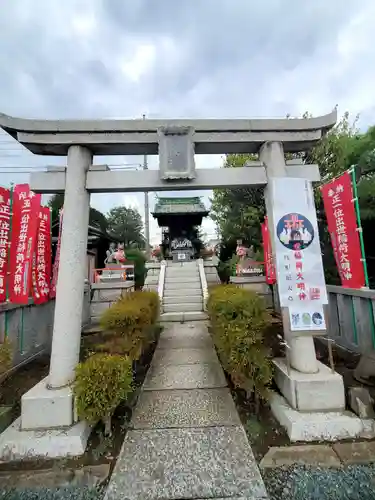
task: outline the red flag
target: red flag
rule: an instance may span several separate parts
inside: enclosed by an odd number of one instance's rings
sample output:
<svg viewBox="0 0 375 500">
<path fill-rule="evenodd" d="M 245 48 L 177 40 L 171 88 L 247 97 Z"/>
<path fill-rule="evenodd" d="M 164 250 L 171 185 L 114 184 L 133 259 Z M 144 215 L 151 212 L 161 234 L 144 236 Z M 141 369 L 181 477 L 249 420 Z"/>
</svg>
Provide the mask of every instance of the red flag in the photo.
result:
<svg viewBox="0 0 375 500">
<path fill-rule="evenodd" d="M 25 184 L 15 186 L 12 199 L 12 227 L 9 260 L 8 288 L 10 302 L 18 304 L 28 304 L 31 281 L 32 261 L 35 248 L 38 219 L 38 215 L 40 207 L 41 195 L 37 195 L 30 190 L 29 185 Z"/>
<path fill-rule="evenodd" d="M 10 231 L 10 190 L 0 187 L 0 303 L 6 301 L 6 279 L 9 265 L 8 264 L 8 255 Z"/>
<path fill-rule="evenodd" d="M 321 188 L 328 226 L 338 271 L 340 275 L 342 286 L 357 289 L 365 286 L 365 281 L 363 265 L 355 211 L 350 174 L 347 172 L 338 178 L 326 184 Z"/>
<path fill-rule="evenodd" d="M 49 298 L 51 278 L 51 264 L 52 260 L 51 249 L 51 224 L 50 209 L 47 207 L 41 207 L 39 211 L 38 219 L 37 242 L 33 260 L 32 279 L 33 284 L 32 289 L 34 301 L 35 304 L 40 304 L 46 302 Z"/>
<path fill-rule="evenodd" d="M 63 209 L 60 210 L 59 223 L 59 230 L 58 239 L 55 257 L 53 268 L 53 272 L 50 290 L 50 298 L 55 298 L 56 294 L 56 288 L 58 276 L 60 256 L 61 243 L 61 239 L 63 219 Z"/>
<path fill-rule="evenodd" d="M 276 278 L 275 269 L 272 258 L 272 253 L 271 242 L 268 227 L 268 219 L 266 216 L 264 221 L 261 225 L 263 244 L 264 261 L 266 280 L 267 284 L 272 284 L 276 283 Z"/>
</svg>

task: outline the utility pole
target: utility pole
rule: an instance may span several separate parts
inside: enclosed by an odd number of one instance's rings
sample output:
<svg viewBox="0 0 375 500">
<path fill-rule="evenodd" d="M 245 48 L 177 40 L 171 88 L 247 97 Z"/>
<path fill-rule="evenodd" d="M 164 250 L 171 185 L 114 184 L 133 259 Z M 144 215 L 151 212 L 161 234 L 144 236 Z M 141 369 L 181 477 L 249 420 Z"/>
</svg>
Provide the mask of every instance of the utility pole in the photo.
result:
<svg viewBox="0 0 375 500">
<path fill-rule="evenodd" d="M 144 192 L 144 201 L 145 223 L 145 227 L 146 249 L 146 254 L 147 260 L 150 260 L 150 238 L 149 217 L 149 199 L 148 192 Z M 147 170 L 148 168 L 148 163 L 147 156 L 145 153 L 143 160 L 143 170 Z M 143 120 L 145 120 L 145 115 L 143 115 Z"/>
</svg>

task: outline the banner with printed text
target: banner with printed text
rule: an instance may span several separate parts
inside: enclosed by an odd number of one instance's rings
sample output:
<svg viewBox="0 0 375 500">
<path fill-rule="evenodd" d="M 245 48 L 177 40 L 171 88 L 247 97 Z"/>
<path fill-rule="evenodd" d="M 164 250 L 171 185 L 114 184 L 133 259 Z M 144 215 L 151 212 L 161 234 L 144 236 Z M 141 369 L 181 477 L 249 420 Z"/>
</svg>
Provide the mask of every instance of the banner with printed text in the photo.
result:
<svg viewBox="0 0 375 500">
<path fill-rule="evenodd" d="M 321 189 L 330 236 L 337 267 L 343 287 L 358 289 L 365 286 L 365 279 L 358 231 L 356 218 L 350 174 L 346 172 L 338 178 L 324 185 Z"/>
<path fill-rule="evenodd" d="M 63 209 L 60 210 L 59 219 L 59 229 L 58 240 L 56 250 L 54 263 L 53 265 L 52 278 L 50 290 L 50 298 L 55 298 L 56 294 L 56 290 L 59 268 L 60 257 L 61 243 L 61 239 L 63 219 Z"/>
<path fill-rule="evenodd" d="M 36 304 L 40 304 L 46 302 L 49 298 L 51 278 L 51 264 L 52 260 L 51 249 L 51 220 L 50 209 L 47 207 L 41 207 L 38 216 L 38 224 L 36 246 L 33 259 L 32 278 L 32 290 L 34 302 Z"/>
<path fill-rule="evenodd" d="M 5 302 L 7 298 L 6 290 L 6 286 L 8 267 L 8 255 L 10 235 L 10 190 L 0 187 L 0 303 Z"/>
<path fill-rule="evenodd" d="M 323 305 L 328 303 L 322 259 L 314 199 L 311 182 L 303 179 L 291 178 L 271 178 L 268 185 L 273 202 L 273 228 L 275 244 L 276 269 L 280 306 L 288 308 L 291 327 L 291 331 L 322 330 L 326 329 Z"/>
<path fill-rule="evenodd" d="M 261 226 L 263 244 L 264 262 L 266 280 L 267 284 L 275 284 L 276 280 L 275 270 L 273 262 L 271 242 L 268 225 L 268 219 L 266 216 L 265 219 Z"/>
<path fill-rule="evenodd" d="M 12 202 L 12 223 L 11 240 L 9 256 L 8 293 L 10 302 L 17 304 L 27 304 L 29 298 L 31 286 L 31 277 L 33 256 L 35 250 L 38 221 L 38 215 L 40 207 L 41 196 L 32 192 L 27 184 L 16 185 L 13 191 Z"/>
</svg>

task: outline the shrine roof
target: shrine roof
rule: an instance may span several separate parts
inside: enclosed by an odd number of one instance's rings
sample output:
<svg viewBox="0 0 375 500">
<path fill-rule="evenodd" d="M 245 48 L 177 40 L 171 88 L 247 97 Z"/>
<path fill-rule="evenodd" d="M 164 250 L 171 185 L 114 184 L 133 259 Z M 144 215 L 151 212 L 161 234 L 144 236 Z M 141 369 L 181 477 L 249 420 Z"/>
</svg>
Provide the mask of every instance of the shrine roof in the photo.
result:
<svg viewBox="0 0 375 500">
<path fill-rule="evenodd" d="M 209 212 L 206 208 L 200 197 L 182 197 L 178 198 L 158 198 L 155 207 L 154 212 L 152 212 L 153 217 L 157 217 L 163 215 L 170 215 L 195 214 L 199 214 L 203 216 L 208 216 Z"/>
</svg>

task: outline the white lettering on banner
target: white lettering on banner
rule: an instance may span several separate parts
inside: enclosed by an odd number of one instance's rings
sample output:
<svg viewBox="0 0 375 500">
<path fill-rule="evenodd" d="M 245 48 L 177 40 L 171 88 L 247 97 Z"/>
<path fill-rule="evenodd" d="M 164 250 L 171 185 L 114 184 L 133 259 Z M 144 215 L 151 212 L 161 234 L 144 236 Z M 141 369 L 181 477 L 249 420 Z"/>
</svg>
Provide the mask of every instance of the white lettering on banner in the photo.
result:
<svg viewBox="0 0 375 500">
<path fill-rule="evenodd" d="M 13 284 L 14 294 L 19 295 L 22 290 L 23 280 L 26 279 L 26 270 L 24 267 L 25 260 L 29 259 L 29 250 L 32 240 L 30 237 L 28 240 L 28 233 L 30 220 L 31 202 L 32 192 L 19 192 L 19 200 L 22 200 L 20 232 L 19 231 L 16 253 L 16 263 L 17 263 L 14 275 Z"/>
<path fill-rule="evenodd" d="M 276 266 L 279 297 L 281 306 L 289 309 L 292 330 L 321 330 L 325 328 L 323 305 L 328 303 L 315 208 L 311 183 L 303 179 L 287 178 L 272 178 L 269 183 L 269 188 L 273 201 L 273 217 L 274 227 L 272 228 L 275 242 Z"/>
<path fill-rule="evenodd" d="M 40 211 L 39 215 L 37 239 L 36 252 L 34 255 L 33 270 L 33 284 L 35 297 L 37 301 L 42 297 L 48 297 L 50 291 L 49 276 L 47 277 L 46 261 L 45 259 L 46 249 L 47 233 L 50 229 L 46 222 L 48 219 L 47 215 Z"/>
<path fill-rule="evenodd" d="M 10 231 L 10 200 L 9 195 L 5 197 L 2 193 L 0 196 L 0 303 L 6 299 L 5 280 L 6 282 L 6 269 L 8 258 L 8 251 Z"/>
<path fill-rule="evenodd" d="M 348 280 L 352 278 L 352 272 L 349 259 L 348 258 L 348 247 L 347 243 L 348 239 L 344 219 L 344 215 L 343 210 L 338 207 L 342 206 L 340 194 L 344 192 L 344 187 L 342 184 L 338 184 L 335 189 L 331 189 L 327 192 L 330 199 L 331 199 L 336 228 L 335 227 L 336 242 L 337 240 L 336 249 L 338 258 L 339 272 L 344 278 Z"/>
</svg>

